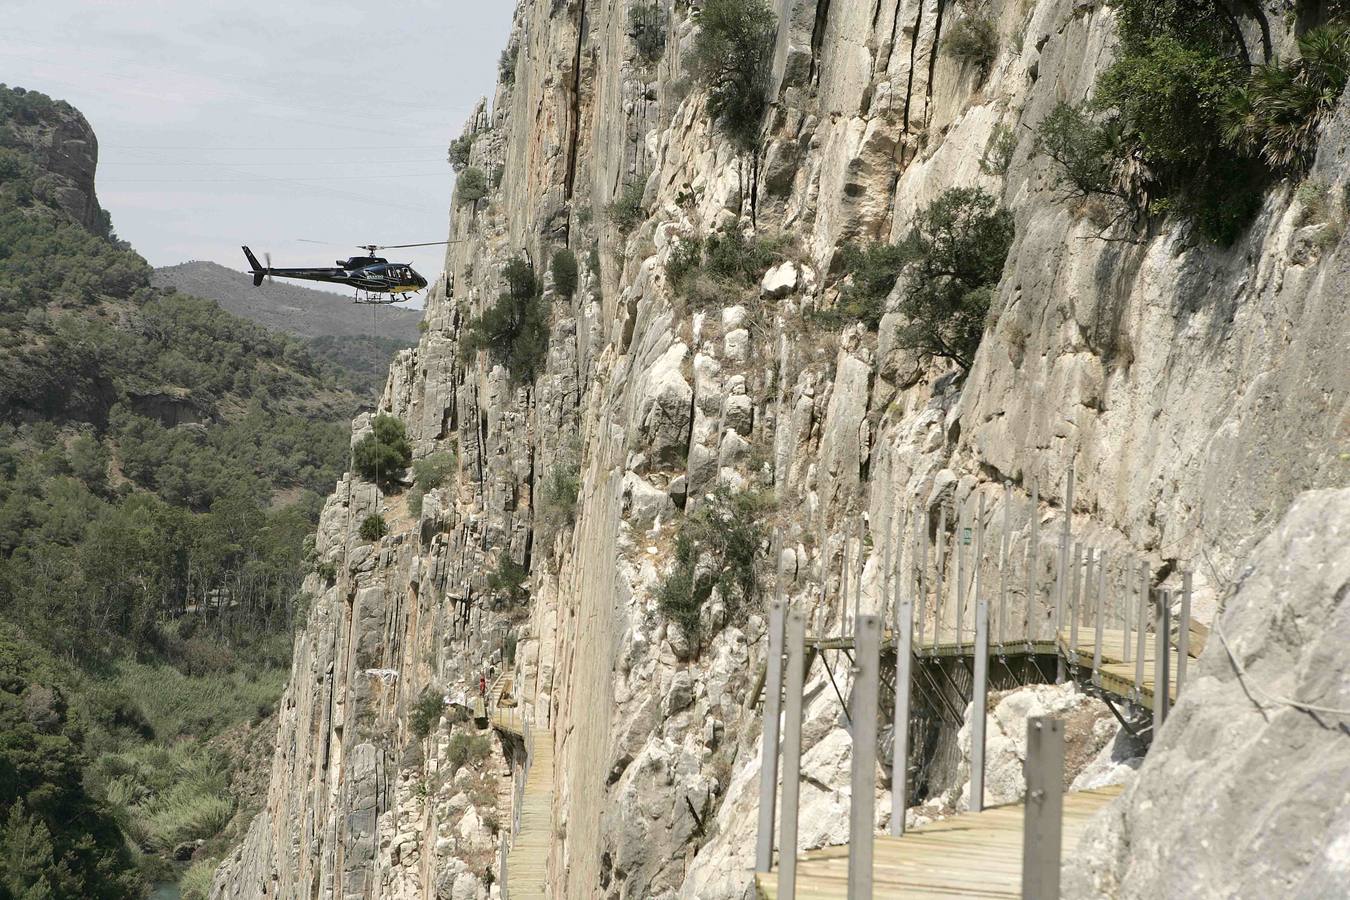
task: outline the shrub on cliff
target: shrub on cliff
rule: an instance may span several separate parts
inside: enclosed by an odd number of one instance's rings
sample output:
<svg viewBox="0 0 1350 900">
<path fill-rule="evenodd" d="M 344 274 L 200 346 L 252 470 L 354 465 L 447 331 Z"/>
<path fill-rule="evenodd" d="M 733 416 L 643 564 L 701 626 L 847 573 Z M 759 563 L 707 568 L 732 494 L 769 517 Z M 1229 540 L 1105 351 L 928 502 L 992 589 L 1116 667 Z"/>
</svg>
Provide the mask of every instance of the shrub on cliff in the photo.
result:
<svg viewBox="0 0 1350 900">
<path fill-rule="evenodd" d="M 549 332 L 549 311 L 541 296 L 541 287 L 531 264 L 523 259 L 516 258 L 508 262 L 504 268 L 506 288 L 484 312 L 470 321 L 461 340 L 461 352 L 466 358 L 480 351 L 486 351 L 493 362 L 505 365 L 514 384 L 530 384 L 543 369 L 547 359 Z"/>
<path fill-rule="evenodd" d="M 372 514 L 365 517 L 359 528 L 359 535 L 362 540 L 372 542 L 380 539 L 388 533 L 388 528 L 383 516 L 376 514 Z"/>
<path fill-rule="evenodd" d="M 421 517 L 423 497 L 427 492 L 442 487 L 453 479 L 456 464 L 455 455 L 450 452 L 437 452 L 413 463 L 414 484 L 408 495 L 408 510 L 415 517 Z"/>
<path fill-rule="evenodd" d="M 730 494 L 719 491 L 707 497 L 699 507 L 680 522 L 675 544 L 675 565 L 657 592 L 658 607 L 665 617 L 677 623 L 693 642 L 700 640 L 702 611 L 715 589 L 725 606 L 728 620 L 737 621 L 756 595 L 759 587 L 754 562 L 765 537 L 763 523 L 767 503 L 761 495 L 749 493 Z"/>
<path fill-rule="evenodd" d="M 418 740 L 425 739 L 435 728 L 438 724 L 445 706 L 444 693 L 429 686 L 424 690 L 413 704 L 408 716 L 408 724 L 410 732 Z"/>
<path fill-rule="evenodd" d="M 459 174 L 456 181 L 455 198 L 458 203 L 475 203 L 488 195 L 488 184 L 487 177 L 483 171 L 476 167 L 468 167 Z"/>
<path fill-rule="evenodd" d="M 353 463 L 357 471 L 367 480 L 386 485 L 402 474 L 409 464 L 411 457 L 411 446 L 407 438 L 405 427 L 401 420 L 389 415 L 377 415 L 373 421 L 371 431 L 360 439 L 353 450 Z"/>
<path fill-rule="evenodd" d="M 520 46 L 514 44 L 502 50 L 498 60 L 500 82 L 505 85 L 512 85 L 515 80 L 515 70 Z"/>
<path fill-rule="evenodd" d="M 551 261 L 551 271 L 553 276 L 554 288 L 559 295 L 569 300 L 574 296 L 578 282 L 578 263 L 575 253 L 569 249 L 564 248 L 555 252 Z"/>
<path fill-rule="evenodd" d="M 482 762 L 490 755 L 491 747 L 487 737 L 460 730 L 453 734 L 447 746 L 446 761 L 449 773 L 453 776 L 461 767 L 471 763 L 476 764 Z"/>
<path fill-rule="evenodd" d="M 998 49 L 998 34 L 993 22 L 987 18 L 979 15 L 958 20 L 943 43 L 943 49 L 961 64 L 975 69 L 981 81 L 986 77 L 997 55 Z"/>
<path fill-rule="evenodd" d="M 784 238 L 759 235 L 749 237 L 736 227 L 710 234 L 706 238 L 682 237 L 677 240 L 666 262 L 665 269 L 668 282 L 674 292 L 697 308 L 728 300 L 729 296 L 757 287 L 765 272 L 785 258 L 786 242 Z"/>
<path fill-rule="evenodd" d="M 625 236 L 631 233 L 646 217 L 646 211 L 642 203 L 645 190 L 643 180 L 634 179 L 627 182 L 621 191 L 607 208 L 607 214 L 611 223 Z"/>
<path fill-rule="evenodd" d="M 863 246 L 848 241 L 839 249 L 839 265 L 847 280 L 842 285 L 835 315 L 828 318 L 862 322 L 869 331 L 876 331 L 884 313 L 886 301 L 898 278 L 906 257 L 900 247 L 883 243 L 875 243 Z"/>
<path fill-rule="evenodd" d="M 654 65 L 663 55 L 666 42 L 666 26 L 664 14 L 659 4 L 653 0 L 646 2 L 640 2 L 629 9 L 628 35 L 633 44 L 637 59 L 646 66 Z"/>
<path fill-rule="evenodd" d="M 705 0 L 698 22 L 700 26 L 690 53 L 689 65 L 694 77 L 708 92 L 708 114 L 742 153 L 757 148 L 760 129 L 769 103 L 769 87 L 777 24 L 776 17 L 766 0 Z"/>
<path fill-rule="evenodd" d="M 508 552 L 503 551 L 499 556 L 497 569 L 488 577 L 487 588 L 497 599 L 505 601 L 513 606 L 521 606 L 530 597 L 526 585 L 528 573 L 524 566 L 514 560 Z"/>
<path fill-rule="evenodd" d="M 898 343 L 916 352 L 920 358 L 947 358 L 968 371 L 983 334 L 994 290 L 1000 278 L 1014 234 L 1012 214 L 999 207 L 995 198 L 980 188 L 952 188 L 940 195 L 916 216 L 914 227 L 900 246 L 907 285 L 899 308 L 907 320 L 897 333 Z"/>
<path fill-rule="evenodd" d="M 1111 127 L 1115 122 L 1100 123 L 1094 120 L 1086 107 L 1060 102 L 1037 127 L 1034 148 L 1036 153 L 1046 156 L 1057 164 L 1056 184 L 1070 196 L 1082 198 L 1094 195 L 1116 196 L 1112 183 L 1112 169 L 1120 150 L 1118 129 Z"/>
<path fill-rule="evenodd" d="M 561 453 L 543 480 L 539 494 L 535 516 L 535 524 L 542 546 L 549 547 L 558 532 L 575 524 L 577 504 L 581 481 L 578 448 L 570 447 Z"/>
<path fill-rule="evenodd" d="M 456 173 L 460 172 L 468 166 L 473 143 L 477 137 L 476 133 L 469 133 L 455 139 L 450 143 L 448 153 L 448 160 Z"/>
<path fill-rule="evenodd" d="M 1225 136 L 1232 145 L 1263 160 L 1274 169 L 1297 174 L 1305 171 L 1313 156 L 1321 123 L 1334 109 L 1350 77 L 1350 24 L 1337 23 L 1310 30 L 1298 39 L 1300 57 L 1287 65 L 1255 66 L 1244 85 L 1228 94 L 1223 112 L 1226 123 Z"/>
</svg>

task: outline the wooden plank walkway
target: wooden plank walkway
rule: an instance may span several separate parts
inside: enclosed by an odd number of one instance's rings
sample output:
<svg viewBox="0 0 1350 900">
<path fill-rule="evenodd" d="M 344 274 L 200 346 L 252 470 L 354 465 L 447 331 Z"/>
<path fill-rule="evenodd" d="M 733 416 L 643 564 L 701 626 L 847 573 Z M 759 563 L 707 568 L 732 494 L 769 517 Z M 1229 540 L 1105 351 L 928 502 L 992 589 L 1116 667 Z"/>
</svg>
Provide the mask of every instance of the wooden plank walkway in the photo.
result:
<svg viewBox="0 0 1350 900">
<path fill-rule="evenodd" d="M 876 836 L 874 863 L 874 897 L 931 898 L 973 897 L 994 898 L 1020 898 L 1024 807 L 1020 803 L 960 815 L 914 828 L 902 837 Z M 803 853 L 798 860 L 796 896 L 800 900 L 847 897 L 848 853 L 847 845 Z M 1069 858 L 1092 816 L 1120 793 L 1123 787 L 1113 787 L 1071 793 L 1064 796 L 1062 858 Z M 756 875 L 758 895 L 765 900 L 777 900 L 777 872 Z"/>
<path fill-rule="evenodd" d="M 518 831 L 507 854 L 506 868 L 507 889 L 510 900 L 541 900 L 547 896 L 547 875 L 549 854 L 554 832 L 552 813 L 553 783 L 553 735 L 551 730 L 531 725 L 531 735 L 533 758 L 526 778 Z M 495 712 L 492 718 L 492 727 L 523 737 L 523 719 L 517 710 L 503 709 Z"/>
<path fill-rule="evenodd" d="M 1103 648 L 1099 687 L 1114 695 L 1137 702 L 1149 709 L 1153 709 L 1156 675 L 1156 636 L 1150 633 L 1146 636 L 1142 684 L 1137 684 L 1137 665 L 1133 658 L 1137 645 L 1138 632 L 1130 632 L 1131 660 L 1126 663 L 1124 652 L 1125 631 L 1121 629 L 1103 629 Z M 991 655 L 996 657 L 1035 656 L 1061 656 L 1077 665 L 1091 668 L 1094 656 L 1095 626 L 1081 625 L 1076 653 L 1070 653 L 1070 628 L 1063 629 L 1057 639 L 1011 640 L 1000 646 L 994 642 L 990 647 Z M 975 645 L 973 632 L 958 639 L 953 630 L 939 636 L 936 642 L 926 639 L 924 645 L 914 647 L 914 656 L 923 659 L 974 657 Z M 852 651 L 854 639 L 844 636 L 806 638 L 808 650 L 818 652 L 827 650 Z M 1205 645 L 1208 630 L 1192 625 L 1188 658 L 1197 658 Z M 1173 702 L 1177 696 L 1178 650 L 1173 646 L 1170 652 L 1170 692 Z M 893 635 L 889 630 L 884 633 L 883 648 L 894 648 Z"/>
</svg>

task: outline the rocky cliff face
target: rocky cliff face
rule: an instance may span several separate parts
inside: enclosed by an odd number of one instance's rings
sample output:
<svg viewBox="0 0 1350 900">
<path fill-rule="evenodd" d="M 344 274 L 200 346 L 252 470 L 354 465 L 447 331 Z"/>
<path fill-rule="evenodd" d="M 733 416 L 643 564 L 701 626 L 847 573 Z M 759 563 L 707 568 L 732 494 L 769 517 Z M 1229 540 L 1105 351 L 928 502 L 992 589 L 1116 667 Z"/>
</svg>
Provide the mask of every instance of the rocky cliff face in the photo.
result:
<svg viewBox="0 0 1350 900">
<path fill-rule="evenodd" d="M 751 875 L 759 726 L 752 691 L 764 654 L 763 597 L 748 610 L 714 594 L 693 635 L 660 613 L 657 591 L 676 560 L 678 530 L 720 491 L 770 494 L 761 560 L 775 532 L 785 593 L 809 611 L 813 630 L 837 629 L 846 604 L 881 611 L 883 559 L 912 569 L 918 515 L 946 510 L 949 529 L 985 504 L 989 540 L 1024 550 L 1037 521 L 1035 591 L 1051 585 L 1054 538 L 1067 514 L 1075 533 L 1112 556 L 1144 556 L 1163 580 L 1194 570 L 1200 615 L 1208 620 L 1254 548 L 1302 491 L 1346 483 L 1348 241 L 1319 240 L 1288 185 L 1277 186 L 1236 246 L 1219 250 L 1172 221 L 1130 240 L 1103 240 L 1087 213 L 1058 199 L 1047 163 L 1032 153 L 1030 130 L 1059 100 L 1082 98 L 1113 52 L 1111 8 L 1055 0 L 991 6 L 1001 48 L 985 78 L 939 50 L 944 32 L 970 10 L 942 2 L 781 0 L 770 124 L 758 167 L 715 134 L 679 63 L 697 25 L 685 3 L 661 4 L 668 42 L 657 64 L 635 58 L 627 2 L 524 0 L 516 11 L 513 75 L 470 120 L 471 164 L 502 176 L 485 201 L 457 206 L 444 279 L 433 289 L 421 343 L 395 360 L 381 407 L 405 420 L 418 457 L 453 449 L 459 478 L 427 494 L 419 514 L 351 475 L 326 507 L 307 591 L 315 598 L 283 707 L 268 806 L 216 878 L 214 897 L 489 897 L 496 822 L 506 822 L 511 780 L 501 772 L 520 750 L 508 737 L 475 763 L 452 746 L 469 727 L 442 721 L 425 740 L 410 732 L 409 709 L 428 690 L 462 701 L 485 669 L 511 670 L 511 688 L 554 739 L 554 831 L 547 871 L 554 897 L 743 897 Z M 842 239 L 899 240 L 919 209 L 949 187 L 974 185 L 994 193 L 1014 214 L 1017 231 L 982 344 L 967 378 L 896 348 L 894 311 L 876 333 L 820 324 L 838 296 L 833 260 Z M 542 272 L 561 246 L 583 260 L 577 290 L 568 298 L 545 278 L 551 321 L 547 367 L 533 385 L 514 384 L 504 367 L 458 350 L 468 322 L 500 293 L 505 262 L 524 255 Z M 676 296 L 664 268 L 681 237 L 728 227 L 785 238 L 789 260 L 756 289 L 697 306 Z M 820 673 L 808 688 L 801 843 L 813 847 L 846 836 L 850 739 L 833 692 Z M 1122 776 L 1132 754 L 1083 711 L 1085 779 Z M 1344 99 L 1323 139 L 1315 173 L 1335 192 L 1346 187 L 1350 108 Z M 530 568 L 527 606 L 502 601 L 488 579 L 503 555 Z M 544 515 L 550 479 L 576 466 L 581 483 L 573 521 Z M 1007 700 L 1009 769 L 1016 771 L 1016 714 L 1029 708 L 1076 710 L 1079 700 L 1059 695 Z M 950 760 L 926 775 L 928 800 L 960 805 L 961 765 Z M 1012 621 L 1048 634 L 1045 615 L 1020 583 L 1011 592 Z M 607 211 L 631 184 L 641 185 L 640 224 L 624 233 Z M 393 531 L 373 545 L 356 537 L 360 521 L 381 508 Z M 1006 168 L 979 164 L 1000 133 L 1016 137 Z M 1127 815 L 1109 840 L 1128 842 L 1146 818 Z M 1208 809 L 1177 810 L 1174 826 L 1201 828 Z M 1066 471 L 1077 471 L 1073 508 L 1065 509 Z M 1239 591 L 1228 608 L 1261 598 Z M 1104 861 L 1104 880 L 1126 870 Z"/>
<path fill-rule="evenodd" d="M 14 110 L 4 134 L 0 134 L 0 147 L 15 146 L 29 154 L 42 175 L 35 187 L 39 194 L 89 230 L 102 231 L 108 227 L 107 217 L 98 204 L 95 189 L 95 176 L 98 154 L 97 138 L 88 122 L 80 112 L 63 101 L 53 101 L 43 95 L 17 88 L 9 89 L 0 83 L 0 90 L 10 95 L 3 101 Z"/>
</svg>

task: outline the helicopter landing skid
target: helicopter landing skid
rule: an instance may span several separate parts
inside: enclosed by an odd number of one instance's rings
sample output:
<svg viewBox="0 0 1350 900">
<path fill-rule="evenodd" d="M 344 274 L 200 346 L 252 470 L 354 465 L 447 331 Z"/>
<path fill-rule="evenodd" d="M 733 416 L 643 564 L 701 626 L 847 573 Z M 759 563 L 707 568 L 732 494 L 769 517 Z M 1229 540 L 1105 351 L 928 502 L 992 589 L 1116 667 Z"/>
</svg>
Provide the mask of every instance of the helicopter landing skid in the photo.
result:
<svg viewBox="0 0 1350 900">
<path fill-rule="evenodd" d="M 358 290 L 354 296 L 353 303 L 360 305 L 391 305 L 404 302 L 405 298 L 394 294 L 381 294 L 365 292 Z"/>
</svg>

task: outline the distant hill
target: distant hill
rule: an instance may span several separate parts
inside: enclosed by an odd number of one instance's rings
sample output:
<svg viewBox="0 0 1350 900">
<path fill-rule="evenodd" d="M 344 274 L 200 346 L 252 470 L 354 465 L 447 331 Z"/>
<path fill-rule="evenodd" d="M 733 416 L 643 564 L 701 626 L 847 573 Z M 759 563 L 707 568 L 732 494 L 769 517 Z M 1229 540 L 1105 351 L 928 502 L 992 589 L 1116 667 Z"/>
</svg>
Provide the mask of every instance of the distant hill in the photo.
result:
<svg viewBox="0 0 1350 900">
<path fill-rule="evenodd" d="M 369 307 L 352 303 L 350 299 L 336 293 L 311 289 L 279 280 L 254 288 L 250 275 L 210 262 L 191 261 L 179 265 L 156 269 L 153 278 L 155 286 L 175 288 L 184 293 L 215 300 L 227 311 L 273 330 L 305 338 L 326 337 L 371 337 L 372 315 Z M 378 337 L 397 341 L 401 347 L 417 343 L 421 311 L 386 307 L 378 311 Z"/>
</svg>

